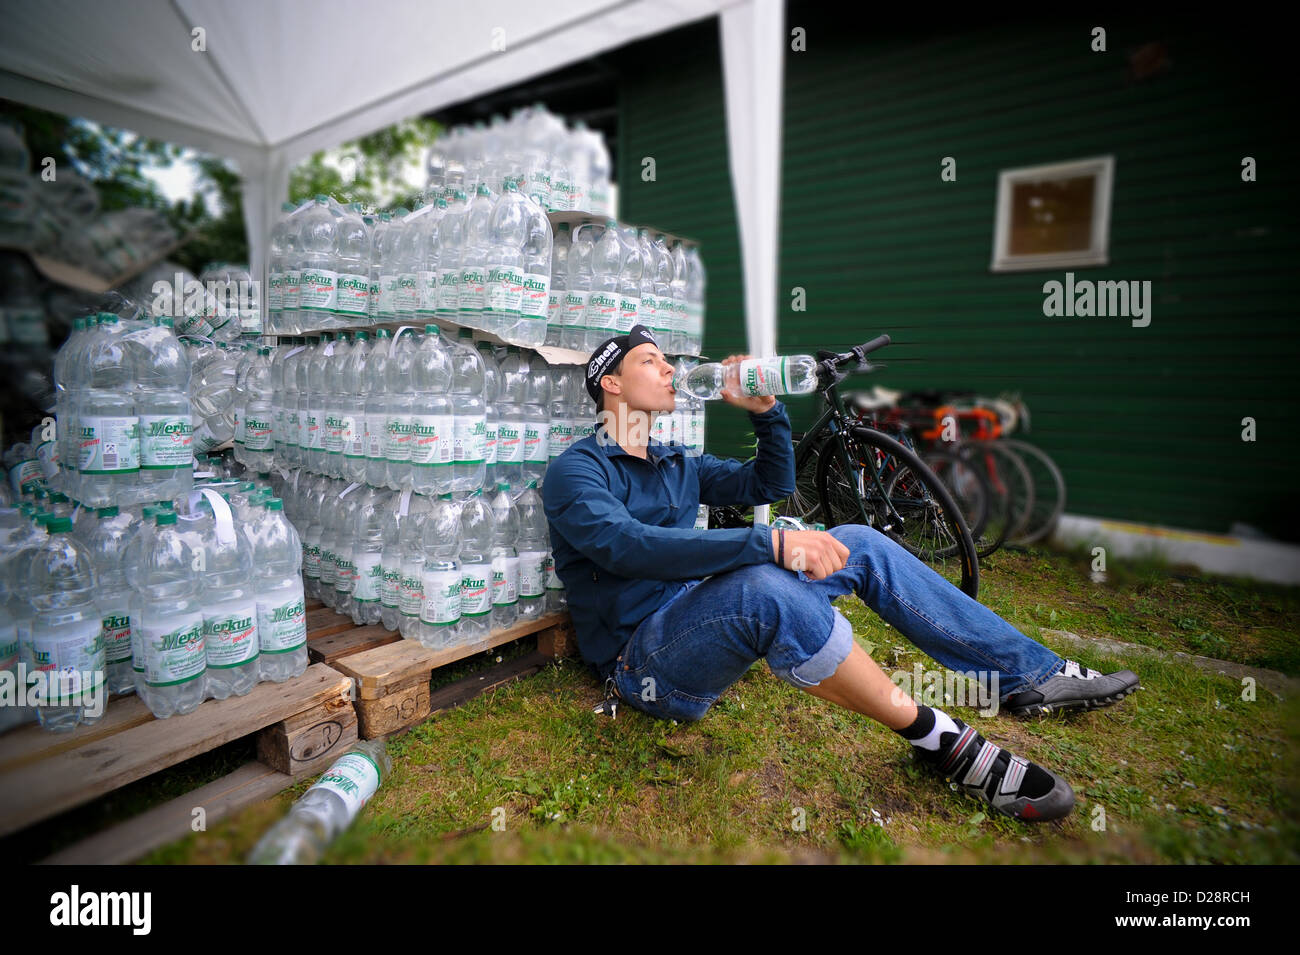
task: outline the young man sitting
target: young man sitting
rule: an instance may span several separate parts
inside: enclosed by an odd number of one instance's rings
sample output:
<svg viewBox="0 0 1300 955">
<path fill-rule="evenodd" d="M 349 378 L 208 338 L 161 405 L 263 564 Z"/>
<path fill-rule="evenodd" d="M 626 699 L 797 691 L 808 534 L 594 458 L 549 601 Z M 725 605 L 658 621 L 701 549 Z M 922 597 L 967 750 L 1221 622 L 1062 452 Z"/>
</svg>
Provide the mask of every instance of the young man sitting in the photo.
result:
<svg viewBox="0 0 1300 955">
<path fill-rule="evenodd" d="M 755 459 L 747 463 L 688 453 L 683 446 L 649 440 L 651 417 L 674 409 L 673 369 L 646 328 L 639 326 L 597 347 L 587 367 L 587 385 L 600 413 L 595 433 L 573 445 L 549 467 L 543 491 L 556 569 L 565 586 L 582 656 L 606 682 L 607 694 L 661 719 L 696 720 L 760 657 L 786 683 L 881 722 L 909 741 L 920 761 L 1009 816 L 1025 820 L 1057 820 L 1072 811 L 1075 793 L 1065 779 L 994 744 L 938 708 L 919 705 L 902 692 L 854 640 L 849 622 L 831 605 L 834 598 L 854 592 L 884 620 L 950 671 L 990 673 L 1001 693 L 1001 707 L 1016 715 L 1095 708 L 1117 702 L 1139 685 L 1130 670 L 1103 675 L 1063 659 L 963 593 L 887 536 L 864 525 L 841 525 L 827 532 L 754 528 L 695 530 L 698 504 L 758 505 L 787 497 L 794 488 L 794 464 L 787 411 L 774 397 L 743 397 L 723 391 L 724 400 L 749 412 L 758 443 Z"/>
</svg>

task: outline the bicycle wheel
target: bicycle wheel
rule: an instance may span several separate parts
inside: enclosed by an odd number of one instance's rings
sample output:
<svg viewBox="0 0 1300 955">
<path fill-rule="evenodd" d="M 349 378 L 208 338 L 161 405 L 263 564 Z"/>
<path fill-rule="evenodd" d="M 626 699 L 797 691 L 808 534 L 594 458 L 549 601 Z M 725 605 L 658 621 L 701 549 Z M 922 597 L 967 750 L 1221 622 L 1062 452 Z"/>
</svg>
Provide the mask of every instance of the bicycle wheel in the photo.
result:
<svg viewBox="0 0 1300 955">
<path fill-rule="evenodd" d="M 834 436 L 822 446 L 818 468 L 818 485 L 827 526 L 864 522 L 890 537 L 972 598 L 977 598 L 979 577 L 976 549 L 960 510 L 948 490 L 915 453 L 890 437 L 864 427 L 853 427 L 849 433 Z M 870 475 L 874 469 L 880 476 L 883 496 Z M 847 454 L 852 474 L 846 473 L 840 450 Z"/>
<path fill-rule="evenodd" d="M 797 452 L 795 467 L 796 471 L 795 490 L 788 498 L 775 504 L 774 508 L 779 515 L 795 517 L 807 523 L 827 523 L 821 516 L 821 502 L 817 487 L 817 476 L 820 447 L 824 443 L 824 439 L 806 444 Z M 797 445 L 805 435 L 796 432 L 792 437 L 792 441 Z"/>
<path fill-rule="evenodd" d="M 1047 454 L 1032 444 L 1015 439 L 1010 439 L 999 442 L 1006 448 L 1017 454 L 1030 472 L 1034 490 L 1033 505 L 1023 530 L 1009 539 L 1013 546 L 1027 546 L 1043 539 L 1051 534 L 1065 508 L 1066 490 L 1064 478 L 1059 468 Z"/>
<path fill-rule="evenodd" d="M 985 528 L 985 537 L 996 538 L 998 547 L 1023 532 L 1031 515 L 1035 498 L 1034 485 L 1032 475 L 1020 456 L 998 441 L 978 441 L 967 444 L 965 452 L 969 460 L 984 473 L 995 496 L 1006 498 L 1007 504 L 1003 527 L 999 529 Z M 981 549 L 980 557 L 989 556 Z"/>
<path fill-rule="evenodd" d="M 990 522 L 997 526 L 1006 502 L 998 499 L 992 492 L 985 476 L 970 462 L 953 450 L 936 449 L 923 453 L 922 460 L 947 487 L 960 508 L 976 546 L 978 556 L 984 557 L 988 541 L 984 534 Z"/>
</svg>

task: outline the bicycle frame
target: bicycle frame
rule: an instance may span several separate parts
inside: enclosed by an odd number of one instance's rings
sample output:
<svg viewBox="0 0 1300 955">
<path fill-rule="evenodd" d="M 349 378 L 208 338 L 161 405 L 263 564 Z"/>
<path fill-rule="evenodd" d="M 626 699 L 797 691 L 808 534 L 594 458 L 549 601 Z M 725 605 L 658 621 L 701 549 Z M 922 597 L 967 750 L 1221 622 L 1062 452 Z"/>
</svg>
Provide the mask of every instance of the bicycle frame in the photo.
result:
<svg viewBox="0 0 1300 955">
<path fill-rule="evenodd" d="M 867 513 L 863 501 L 866 489 L 862 485 L 862 475 L 860 471 L 856 472 L 848 453 L 847 444 L 843 437 L 853 419 L 849 416 L 838 391 L 838 384 L 833 384 L 821 393 L 828 406 L 814 424 L 795 445 L 796 460 L 802 448 L 816 440 L 827 440 L 835 445 L 845 476 L 857 474 L 859 485 L 855 498 L 862 524 L 872 525 L 873 521 Z M 901 523 L 905 520 L 898 512 L 885 491 L 876 461 L 872 460 L 869 467 L 873 487 L 888 508 L 890 519 Z M 824 430 L 830 436 L 826 439 L 820 438 Z"/>
</svg>

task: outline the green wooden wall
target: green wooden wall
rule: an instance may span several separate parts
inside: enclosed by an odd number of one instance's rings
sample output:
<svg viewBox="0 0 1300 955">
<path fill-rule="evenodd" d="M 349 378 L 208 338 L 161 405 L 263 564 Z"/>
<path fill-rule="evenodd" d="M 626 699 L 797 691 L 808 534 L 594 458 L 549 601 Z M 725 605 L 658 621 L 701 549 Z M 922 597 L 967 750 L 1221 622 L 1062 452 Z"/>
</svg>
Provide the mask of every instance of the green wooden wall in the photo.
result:
<svg viewBox="0 0 1300 955">
<path fill-rule="evenodd" d="M 905 28 L 828 17 L 814 4 L 791 4 L 786 25 L 806 28 L 806 52 L 787 52 L 778 313 L 778 347 L 787 354 L 848 345 L 888 332 L 895 339 L 875 380 L 894 388 L 945 387 L 1019 391 L 1033 412 L 1030 439 L 1054 456 L 1068 479 L 1070 512 L 1216 531 L 1240 520 L 1285 539 L 1300 539 L 1300 511 L 1288 506 L 1299 456 L 1290 432 L 1297 396 L 1295 312 L 1290 287 L 1297 257 L 1297 192 L 1284 54 L 1263 34 L 1235 34 L 1188 19 L 1106 20 L 1108 53 L 1090 51 L 1091 22 Z M 728 164 L 717 21 L 710 21 L 630 46 L 621 57 L 619 180 L 623 218 L 699 237 L 709 277 L 706 353 L 717 358 L 744 348 L 739 252 Z M 1043 282 L 1064 279 L 1064 270 L 996 274 L 989 271 L 999 170 L 1108 154 L 1116 158 L 1108 267 L 1073 269 L 1077 280 L 1151 280 L 1154 300 L 1150 327 L 1134 329 L 1127 318 L 1045 318 Z M 747 418 L 730 408 L 710 406 L 707 442 L 711 453 L 746 455 Z M 1170 66 L 1142 80 L 1132 77 L 1128 53 L 1150 42 L 1164 43 Z M 812 419 L 811 399 L 790 401 L 796 428 Z M 1257 159 L 1258 182 L 1241 182 L 1243 156 Z M 940 181 L 940 161 L 955 158 L 957 182 Z M 794 286 L 806 289 L 807 311 L 790 311 Z M 642 157 L 656 160 L 656 182 L 642 181 Z M 1240 440 L 1245 417 L 1256 419 L 1257 441 Z"/>
</svg>

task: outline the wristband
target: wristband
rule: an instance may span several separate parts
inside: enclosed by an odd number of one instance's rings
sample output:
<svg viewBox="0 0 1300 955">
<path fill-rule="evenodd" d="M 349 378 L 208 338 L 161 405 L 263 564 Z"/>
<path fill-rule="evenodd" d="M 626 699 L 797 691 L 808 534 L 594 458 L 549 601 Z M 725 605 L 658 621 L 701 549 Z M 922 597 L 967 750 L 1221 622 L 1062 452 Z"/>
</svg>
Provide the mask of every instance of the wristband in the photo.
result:
<svg viewBox="0 0 1300 955">
<path fill-rule="evenodd" d="M 784 568 L 784 544 L 785 528 L 778 528 L 779 551 L 778 558 L 778 565 Z"/>
</svg>

